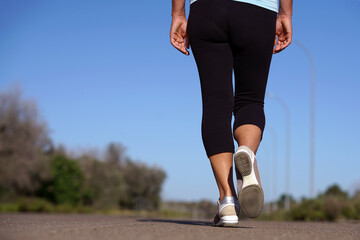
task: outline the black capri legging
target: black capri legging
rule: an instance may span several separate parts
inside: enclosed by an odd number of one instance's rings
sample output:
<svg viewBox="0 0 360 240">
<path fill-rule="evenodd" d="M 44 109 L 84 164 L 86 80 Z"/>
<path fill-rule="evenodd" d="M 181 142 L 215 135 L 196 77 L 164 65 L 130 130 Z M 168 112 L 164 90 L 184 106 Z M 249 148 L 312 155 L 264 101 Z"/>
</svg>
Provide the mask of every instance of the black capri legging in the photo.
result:
<svg viewBox="0 0 360 240">
<path fill-rule="evenodd" d="M 258 126 L 262 133 L 265 127 L 264 98 L 275 36 L 275 30 L 277 13 L 261 7 L 246 3 L 230 0 L 198 0 L 190 5 L 187 29 L 189 41 L 197 66 L 200 78 L 203 110 L 201 132 L 206 153 L 208 157 L 218 153 L 227 152 L 234 152 L 233 132 L 240 126 L 246 124 L 252 124 Z M 235 95 L 233 91 L 232 74 L 233 68 L 235 77 Z M 234 114 L 234 119 L 233 129 L 231 129 L 232 114 Z"/>
</svg>

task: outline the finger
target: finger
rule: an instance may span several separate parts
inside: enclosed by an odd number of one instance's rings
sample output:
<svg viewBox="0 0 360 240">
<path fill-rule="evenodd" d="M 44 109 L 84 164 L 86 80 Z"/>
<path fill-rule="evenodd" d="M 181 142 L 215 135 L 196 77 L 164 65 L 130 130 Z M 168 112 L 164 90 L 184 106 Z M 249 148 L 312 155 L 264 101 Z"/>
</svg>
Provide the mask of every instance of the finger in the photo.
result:
<svg viewBox="0 0 360 240">
<path fill-rule="evenodd" d="M 172 45 L 176 48 L 181 48 L 181 44 L 183 43 L 183 39 L 177 34 L 173 34 L 171 37 L 171 41 Z"/>
<path fill-rule="evenodd" d="M 173 40 L 172 43 L 173 46 L 178 50 L 183 53 L 187 55 L 189 55 L 188 51 L 186 50 L 183 42 L 180 42 L 176 40 Z"/>
<path fill-rule="evenodd" d="M 187 55 L 188 55 L 188 52 L 185 47 L 184 39 L 180 39 L 182 40 L 178 42 L 178 49 L 183 53 Z"/>
<path fill-rule="evenodd" d="M 189 49 L 189 45 L 190 46 L 188 37 L 186 34 L 185 39 L 185 45 L 186 49 L 188 49 Z M 188 50 L 186 50 L 187 52 L 186 56 L 187 55 L 189 55 L 189 51 Z"/>
<path fill-rule="evenodd" d="M 285 48 L 286 38 L 284 34 L 282 33 L 278 35 L 277 46 L 275 48 L 276 53 L 280 52 Z"/>
<path fill-rule="evenodd" d="M 279 53 L 281 50 L 279 45 L 277 45 L 274 50 L 275 53 Z"/>
<path fill-rule="evenodd" d="M 189 48 L 189 44 L 190 46 L 188 37 L 186 34 L 185 39 L 185 45 L 188 50 Z"/>
<path fill-rule="evenodd" d="M 273 46 L 275 47 L 277 43 L 277 35 L 275 35 L 274 44 Z"/>
<path fill-rule="evenodd" d="M 292 42 L 292 38 L 291 34 L 288 34 L 287 38 L 286 36 L 286 41 L 284 45 L 284 48 L 288 47 L 291 43 Z"/>
<path fill-rule="evenodd" d="M 274 45 L 273 49 L 273 53 L 275 53 L 275 48 L 278 42 L 277 40 L 277 36 L 275 33 Z"/>
<path fill-rule="evenodd" d="M 279 47 L 278 52 L 282 51 L 283 50 L 290 45 L 291 41 L 291 33 L 290 35 L 286 34 L 289 36 L 284 37 L 284 38 L 280 43 L 280 49 Z"/>
<path fill-rule="evenodd" d="M 289 46 L 290 43 L 287 41 L 285 42 L 284 42 L 282 46 L 282 50 Z"/>
<path fill-rule="evenodd" d="M 277 53 L 281 52 L 285 47 L 284 46 L 284 42 L 280 42 L 279 47 L 277 49 Z"/>
<path fill-rule="evenodd" d="M 182 44 L 182 47 L 181 52 L 185 54 L 185 55 L 189 55 L 189 53 L 185 46 L 185 44 Z"/>
<path fill-rule="evenodd" d="M 176 48 L 179 48 L 179 45 L 177 40 L 175 39 L 177 38 L 171 37 L 170 41 L 172 45 Z"/>
<path fill-rule="evenodd" d="M 171 40 L 171 44 L 178 50 L 186 55 L 189 55 L 189 53 L 186 49 L 185 47 L 184 38 L 179 35 L 180 34 L 175 33 L 173 35 L 172 33 Z"/>
<path fill-rule="evenodd" d="M 182 51 L 182 47 L 180 43 L 174 39 L 173 40 L 172 38 L 171 43 L 177 50 Z"/>
<path fill-rule="evenodd" d="M 281 52 L 282 50 L 282 42 L 280 41 L 278 41 L 276 47 L 274 48 L 274 52 L 277 53 Z"/>
</svg>

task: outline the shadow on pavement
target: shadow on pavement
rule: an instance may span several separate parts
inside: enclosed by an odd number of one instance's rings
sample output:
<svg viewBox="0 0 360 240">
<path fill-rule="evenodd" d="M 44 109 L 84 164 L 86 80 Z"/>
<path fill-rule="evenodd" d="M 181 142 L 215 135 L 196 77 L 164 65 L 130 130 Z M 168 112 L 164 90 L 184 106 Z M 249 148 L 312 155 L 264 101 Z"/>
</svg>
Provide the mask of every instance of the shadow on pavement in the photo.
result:
<svg viewBox="0 0 360 240">
<path fill-rule="evenodd" d="M 137 221 L 142 222 L 152 222 L 169 223 L 173 223 L 187 225 L 206 226 L 213 226 L 213 223 L 210 221 L 189 220 L 185 220 L 169 219 L 137 219 Z M 230 227 L 233 228 L 251 228 L 253 227 L 237 226 L 235 227 Z"/>
</svg>

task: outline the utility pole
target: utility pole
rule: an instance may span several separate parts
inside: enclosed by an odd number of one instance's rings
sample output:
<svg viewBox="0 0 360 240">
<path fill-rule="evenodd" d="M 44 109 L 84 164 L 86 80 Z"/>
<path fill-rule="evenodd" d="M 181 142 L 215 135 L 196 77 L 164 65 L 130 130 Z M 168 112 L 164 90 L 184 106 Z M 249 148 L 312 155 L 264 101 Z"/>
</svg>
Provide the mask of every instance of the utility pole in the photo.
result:
<svg viewBox="0 0 360 240">
<path fill-rule="evenodd" d="M 294 39 L 293 38 L 293 42 L 304 50 L 305 53 L 309 60 L 310 64 L 311 77 L 310 82 L 310 197 L 314 198 L 315 178 L 315 125 L 315 67 L 313 57 L 311 53 L 306 46 L 299 41 Z"/>
<path fill-rule="evenodd" d="M 275 202 L 273 204 L 272 210 L 276 211 L 277 209 L 277 136 L 276 132 L 272 127 L 268 125 L 268 127 L 267 127 L 272 134 L 273 136 L 273 189 L 273 197 Z"/>
<path fill-rule="evenodd" d="M 290 111 L 288 106 L 285 101 L 273 93 L 271 92 L 267 92 L 266 95 L 271 98 L 272 98 L 280 103 L 280 104 L 284 109 L 286 117 L 286 133 L 285 139 L 286 143 L 285 144 L 286 148 L 285 153 L 285 183 L 286 187 L 285 194 L 285 200 L 284 207 L 287 212 L 290 208 L 290 161 L 291 163 L 290 154 Z"/>
</svg>

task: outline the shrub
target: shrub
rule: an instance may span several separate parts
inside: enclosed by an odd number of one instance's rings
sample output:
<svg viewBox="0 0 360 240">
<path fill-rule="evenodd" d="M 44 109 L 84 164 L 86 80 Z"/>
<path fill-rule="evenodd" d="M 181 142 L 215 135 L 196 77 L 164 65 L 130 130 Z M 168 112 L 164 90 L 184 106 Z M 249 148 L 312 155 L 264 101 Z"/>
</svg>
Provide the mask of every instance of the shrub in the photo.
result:
<svg viewBox="0 0 360 240">
<path fill-rule="evenodd" d="M 323 206 L 325 217 L 326 215 L 326 220 L 333 221 L 334 221 L 340 217 L 344 206 L 344 204 L 342 200 L 334 195 L 327 197 L 324 200 L 324 206 Z"/>
<path fill-rule="evenodd" d="M 43 199 L 35 198 L 19 198 L 16 203 L 19 212 L 51 212 L 53 211 L 53 207 L 52 204 L 47 201 Z"/>
<path fill-rule="evenodd" d="M 73 160 L 69 159 L 62 155 L 58 155 L 51 159 L 51 167 L 52 179 L 44 183 L 37 195 L 45 198 L 54 203 L 59 204 L 68 203 L 74 206 L 80 203 L 82 195 L 82 188 L 84 180 L 83 174 L 77 162 Z"/>
<path fill-rule="evenodd" d="M 82 201 L 85 205 L 94 207 L 98 209 L 109 209 L 118 207 L 118 202 L 122 195 L 124 195 L 124 184 L 123 175 L 121 171 L 119 166 L 113 165 L 106 162 L 102 162 L 94 159 L 85 159 L 80 159 L 81 166 L 83 170 L 85 178 L 84 186 L 85 186 L 82 197 Z"/>
<path fill-rule="evenodd" d="M 132 161 L 128 160 L 123 165 L 121 169 L 124 175 L 125 187 L 125 194 L 120 197 L 119 203 L 120 207 L 124 208 L 133 209 L 144 209 L 151 210 L 158 209 L 160 205 L 161 200 L 160 196 L 162 184 L 166 177 L 165 173 L 162 169 L 155 167 L 149 167 L 142 163 L 136 163 Z"/>
<path fill-rule="evenodd" d="M 322 220 L 326 220 L 326 216 L 322 209 L 323 203 L 321 200 L 315 199 L 303 199 L 303 201 L 289 212 L 289 216 L 292 220 L 311 221 Z"/>
</svg>

